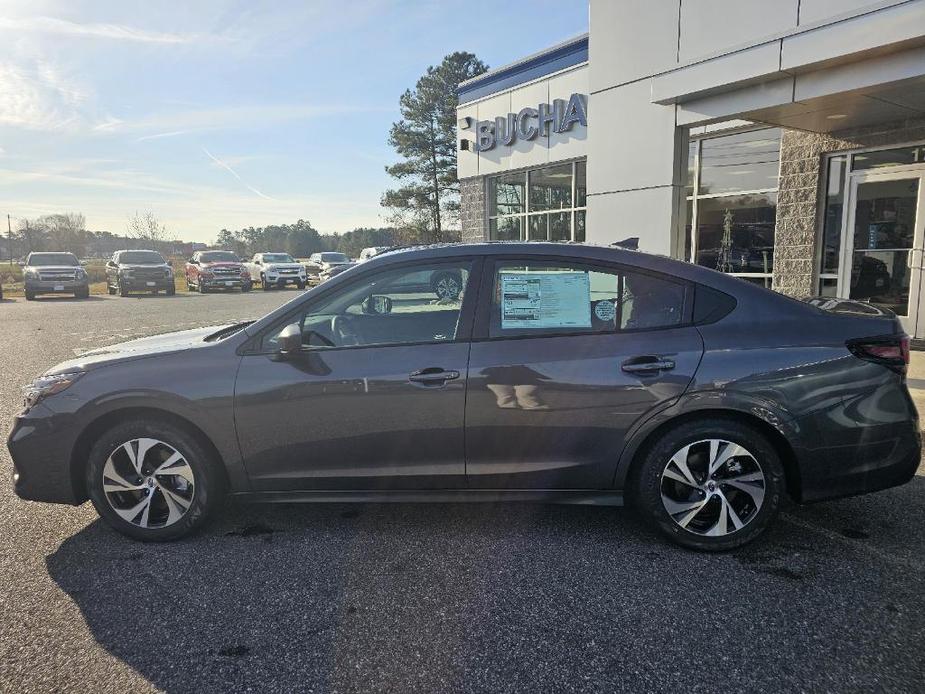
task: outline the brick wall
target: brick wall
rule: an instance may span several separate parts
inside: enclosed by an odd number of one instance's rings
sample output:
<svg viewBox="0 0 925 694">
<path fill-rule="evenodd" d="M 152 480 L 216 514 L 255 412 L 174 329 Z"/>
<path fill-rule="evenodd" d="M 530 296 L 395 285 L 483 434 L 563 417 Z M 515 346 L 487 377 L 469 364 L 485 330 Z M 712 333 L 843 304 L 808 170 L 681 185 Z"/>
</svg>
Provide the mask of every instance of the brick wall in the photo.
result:
<svg viewBox="0 0 925 694">
<path fill-rule="evenodd" d="M 818 230 L 821 192 L 825 185 L 824 155 L 831 152 L 925 141 L 925 119 L 912 119 L 903 121 L 842 131 L 830 134 L 821 134 L 790 130 L 784 130 L 781 145 L 780 179 L 776 220 L 773 289 L 792 296 L 802 297 L 817 293 L 816 281 L 817 269 L 817 245 L 821 240 Z"/>
<path fill-rule="evenodd" d="M 485 186 L 483 177 L 473 177 L 460 180 L 460 206 L 461 240 L 465 242 L 474 242 L 487 240 Z"/>
</svg>

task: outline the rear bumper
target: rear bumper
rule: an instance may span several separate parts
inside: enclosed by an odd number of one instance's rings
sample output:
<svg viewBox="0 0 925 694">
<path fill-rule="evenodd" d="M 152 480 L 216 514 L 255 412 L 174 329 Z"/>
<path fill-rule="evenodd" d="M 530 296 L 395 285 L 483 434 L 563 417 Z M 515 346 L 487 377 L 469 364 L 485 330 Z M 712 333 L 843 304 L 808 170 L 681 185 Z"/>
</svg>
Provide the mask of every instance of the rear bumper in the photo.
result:
<svg viewBox="0 0 925 694">
<path fill-rule="evenodd" d="M 70 426 L 62 426 L 59 420 L 65 415 L 57 415 L 40 404 L 29 411 L 16 416 L 6 444 L 13 460 L 14 491 L 20 498 L 28 500 L 76 505 L 86 500 L 77 496 L 70 468 L 70 456 L 76 438 Z"/>
</svg>

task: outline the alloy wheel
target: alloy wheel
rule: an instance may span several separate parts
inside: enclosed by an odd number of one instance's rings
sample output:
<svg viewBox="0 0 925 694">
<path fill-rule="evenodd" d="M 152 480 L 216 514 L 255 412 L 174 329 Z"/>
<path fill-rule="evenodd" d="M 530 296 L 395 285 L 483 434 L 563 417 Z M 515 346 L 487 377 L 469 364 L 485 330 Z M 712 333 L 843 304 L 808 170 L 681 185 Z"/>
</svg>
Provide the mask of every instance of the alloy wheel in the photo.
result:
<svg viewBox="0 0 925 694">
<path fill-rule="evenodd" d="M 460 282 L 454 277 L 449 275 L 445 275 L 436 282 L 435 291 L 438 297 L 443 300 L 452 300 L 457 298 L 461 290 Z"/>
<path fill-rule="evenodd" d="M 660 488 L 663 506 L 674 522 L 686 531 L 702 536 L 719 537 L 739 531 L 755 518 L 763 504 L 766 486 L 765 475 L 755 456 L 740 444 L 720 439 L 705 439 L 686 445 L 675 453 L 666 464 L 661 475 Z"/>
<path fill-rule="evenodd" d="M 182 454 L 168 443 L 153 438 L 139 438 L 125 442 L 112 451 L 104 464 L 102 485 L 106 499 L 113 511 L 127 522 L 142 528 L 162 528 L 172 525 L 184 517 L 192 504 L 195 493 L 195 477 L 192 469 Z"/>
</svg>

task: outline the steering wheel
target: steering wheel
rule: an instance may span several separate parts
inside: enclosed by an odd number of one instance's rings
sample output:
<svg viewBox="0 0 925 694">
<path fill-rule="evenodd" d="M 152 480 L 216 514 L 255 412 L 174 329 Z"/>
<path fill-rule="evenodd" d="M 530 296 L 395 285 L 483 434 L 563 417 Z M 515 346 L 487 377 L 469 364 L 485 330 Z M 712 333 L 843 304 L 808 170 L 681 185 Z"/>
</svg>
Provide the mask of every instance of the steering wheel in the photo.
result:
<svg viewBox="0 0 925 694">
<path fill-rule="evenodd" d="M 351 324 L 350 318 L 343 315 L 334 315 L 331 320 L 331 331 L 340 346 L 345 346 L 360 345 L 359 337 Z"/>
</svg>

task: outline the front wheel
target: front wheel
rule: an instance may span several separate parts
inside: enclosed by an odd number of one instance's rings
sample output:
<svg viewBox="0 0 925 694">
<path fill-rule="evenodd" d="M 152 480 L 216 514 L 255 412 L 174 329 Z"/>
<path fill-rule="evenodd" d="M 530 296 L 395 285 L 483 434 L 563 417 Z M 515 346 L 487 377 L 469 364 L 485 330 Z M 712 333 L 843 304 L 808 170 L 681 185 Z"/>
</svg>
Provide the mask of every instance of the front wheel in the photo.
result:
<svg viewBox="0 0 925 694">
<path fill-rule="evenodd" d="M 242 285 L 241 289 L 243 293 L 251 292 L 252 288 L 252 283 L 251 281 L 247 281 L 242 284 Z"/>
<path fill-rule="evenodd" d="M 306 283 L 303 281 L 297 281 L 297 286 L 299 290 L 304 290 L 306 287 Z"/>
<path fill-rule="evenodd" d="M 261 286 L 262 290 L 267 291 L 269 291 L 271 288 L 268 283 L 264 274 L 261 274 L 260 278 Z"/>
<path fill-rule="evenodd" d="M 110 429 L 99 438 L 91 450 L 86 471 L 87 492 L 101 518 L 120 533 L 141 541 L 169 541 L 188 535 L 203 525 L 220 506 L 224 495 L 224 479 L 219 466 L 199 440 L 183 429 L 168 422 L 129 420 Z"/>
<path fill-rule="evenodd" d="M 29 290 L 25 290 L 25 299 L 28 301 L 32 301 L 36 298 L 34 297 L 36 296 L 34 292 Z"/>
<path fill-rule="evenodd" d="M 119 288 L 119 295 L 122 297 L 128 297 L 129 295 L 129 291 L 125 284 L 121 282 L 120 281 Z"/>
<path fill-rule="evenodd" d="M 85 299 L 89 298 L 90 293 L 89 292 L 89 287 L 82 287 L 75 292 L 75 298 L 80 299 Z"/>
<path fill-rule="evenodd" d="M 707 551 L 729 550 L 749 543 L 765 531 L 778 513 L 785 487 L 783 466 L 773 446 L 760 431 L 744 423 L 721 419 L 705 419 L 686 423 L 672 429 L 650 446 L 636 471 L 634 500 L 640 512 L 668 538 L 685 547 Z"/>
<path fill-rule="evenodd" d="M 173 296 L 176 294 L 176 290 L 175 286 L 171 286 L 166 288 L 165 292 L 167 296 Z"/>
</svg>

